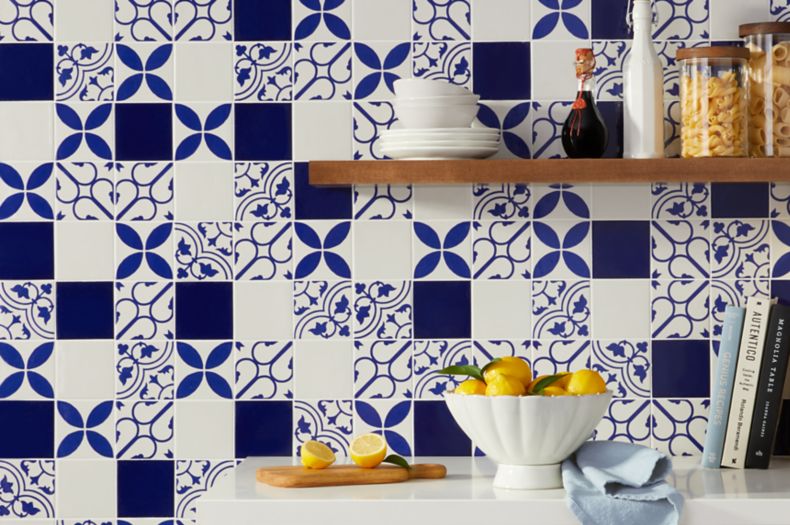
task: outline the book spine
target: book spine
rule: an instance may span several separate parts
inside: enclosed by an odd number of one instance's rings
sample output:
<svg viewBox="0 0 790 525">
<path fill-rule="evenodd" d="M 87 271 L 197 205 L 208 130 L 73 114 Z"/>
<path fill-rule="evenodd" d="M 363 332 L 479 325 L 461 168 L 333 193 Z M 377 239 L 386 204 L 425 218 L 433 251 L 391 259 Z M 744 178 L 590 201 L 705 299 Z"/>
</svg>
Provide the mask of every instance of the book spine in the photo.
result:
<svg viewBox="0 0 790 525">
<path fill-rule="evenodd" d="M 745 314 L 745 308 L 728 305 L 725 310 L 715 375 L 711 399 L 710 411 L 702 459 L 702 466 L 709 468 L 719 468 L 721 464 L 727 422 L 735 375 L 735 371 Z"/>
<path fill-rule="evenodd" d="M 744 324 L 739 349 L 732 395 L 722 456 L 721 467 L 744 468 L 748 441 L 764 347 L 771 304 L 770 300 L 758 297 L 750 297 L 747 302 Z"/>
<path fill-rule="evenodd" d="M 757 389 L 755 407 L 747 449 L 746 468 L 768 468 L 778 423 L 790 349 L 790 307 L 783 305 L 775 305 L 772 310 L 769 321 L 764 354 Z"/>
</svg>

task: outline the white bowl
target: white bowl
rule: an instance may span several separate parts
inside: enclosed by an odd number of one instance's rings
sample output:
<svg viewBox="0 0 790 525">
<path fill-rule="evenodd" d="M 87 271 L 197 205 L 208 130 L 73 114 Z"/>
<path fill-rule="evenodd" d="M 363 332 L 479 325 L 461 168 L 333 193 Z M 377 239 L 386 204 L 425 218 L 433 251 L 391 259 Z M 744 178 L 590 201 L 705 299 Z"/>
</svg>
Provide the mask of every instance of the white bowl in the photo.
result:
<svg viewBox="0 0 790 525">
<path fill-rule="evenodd" d="M 439 106 L 414 106 L 402 104 L 396 100 L 394 104 L 396 117 L 400 120 L 402 128 L 416 129 L 437 128 L 469 128 L 478 113 L 478 105 L 461 105 L 450 108 Z"/>
<path fill-rule="evenodd" d="M 394 82 L 394 89 L 397 97 L 403 97 L 445 96 L 464 95 L 471 93 L 468 89 L 462 86 L 455 85 L 445 81 L 425 79 L 399 79 Z"/>
<path fill-rule="evenodd" d="M 452 106 L 477 104 L 480 98 L 478 95 L 468 94 L 469 95 L 451 96 L 437 96 L 415 97 L 398 97 L 394 100 L 401 104 L 420 105 Z"/>
<path fill-rule="evenodd" d="M 461 428 L 484 453 L 499 465 L 494 482 L 495 487 L 510 489 L 535 489 L 558 488 L 562 486 L 560 464 L 580 447 L 589 438 L 608 408 L 613 393 L 609 391 L 603 394 L 582 396 L 498 396 L 494 397 L 445 393 L 445 401 L 452 415 Z"/>
</svg>

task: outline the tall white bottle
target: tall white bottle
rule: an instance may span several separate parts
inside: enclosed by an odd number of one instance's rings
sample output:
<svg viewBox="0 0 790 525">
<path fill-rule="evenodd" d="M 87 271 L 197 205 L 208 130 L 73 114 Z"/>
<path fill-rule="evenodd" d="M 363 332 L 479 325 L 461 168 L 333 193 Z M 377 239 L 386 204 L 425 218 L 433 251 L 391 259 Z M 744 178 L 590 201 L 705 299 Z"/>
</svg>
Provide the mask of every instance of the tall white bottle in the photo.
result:
<svg viewBox="0 0 790 525">
<path fill-rule="evenodd" d="M 652 11 L 651 0 L 633 0 L 633 40 L 630 55 L 625 61 L 623 78 L 624 108 L 624 158 L 659 158 L 664 156 L 663 94 L 663 79 L 662 66 L 652 40 Z"/>
</svg>

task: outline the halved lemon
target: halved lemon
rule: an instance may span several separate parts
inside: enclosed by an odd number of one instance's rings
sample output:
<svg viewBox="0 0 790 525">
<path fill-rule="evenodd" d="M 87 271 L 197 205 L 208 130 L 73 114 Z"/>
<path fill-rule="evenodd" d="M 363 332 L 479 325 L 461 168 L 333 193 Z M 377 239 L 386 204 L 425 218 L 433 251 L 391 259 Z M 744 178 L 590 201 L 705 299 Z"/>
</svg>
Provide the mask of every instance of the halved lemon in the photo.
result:
<svg viewBox="0 0 790 525">
<path fill-rule="evenodd" d="M 301 462 L 305 467 L 313 469 L 322 469 L 327 467 L 334 463 L 336 459 L 335 455 L 331 449 L 326 445 L 320 442 L 311 440 L 303 444 L 301 450 Z"/>
<path fill-rule="evenodd" d="M 382 463 L 386 456 L 387 452 L 387 447 L 385 439 L 379 435 L 371 433 L 359 436 L 353 439 L 350 445 L 350 455 L 353 462 L 358 466 L 365 468 L 373 468 Z"/>
</svg>

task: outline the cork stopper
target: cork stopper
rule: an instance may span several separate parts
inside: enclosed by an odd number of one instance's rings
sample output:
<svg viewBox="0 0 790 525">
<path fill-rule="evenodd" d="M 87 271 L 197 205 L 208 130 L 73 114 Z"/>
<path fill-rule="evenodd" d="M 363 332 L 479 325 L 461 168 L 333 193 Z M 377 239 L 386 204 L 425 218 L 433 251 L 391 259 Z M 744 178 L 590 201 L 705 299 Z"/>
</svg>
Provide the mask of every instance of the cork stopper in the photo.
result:
<svg viewBox="0 0 790 525">
<path fill-rule="evenodd" d="M 580 79 L 592 77 L 595 67 L 595 59 L 592 48 L 580 48 L 575 51 L 576 62 L 575 60 L 576 77 Z"/>
</svg>

